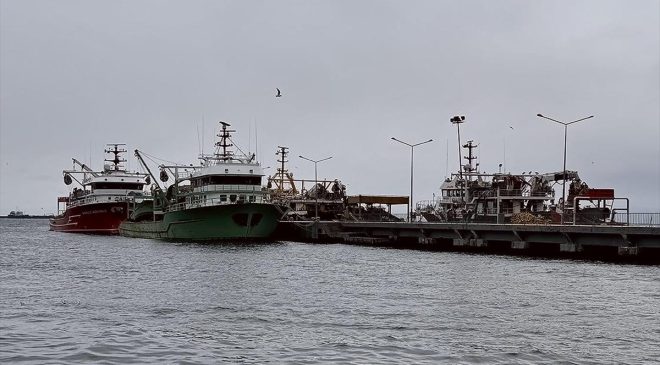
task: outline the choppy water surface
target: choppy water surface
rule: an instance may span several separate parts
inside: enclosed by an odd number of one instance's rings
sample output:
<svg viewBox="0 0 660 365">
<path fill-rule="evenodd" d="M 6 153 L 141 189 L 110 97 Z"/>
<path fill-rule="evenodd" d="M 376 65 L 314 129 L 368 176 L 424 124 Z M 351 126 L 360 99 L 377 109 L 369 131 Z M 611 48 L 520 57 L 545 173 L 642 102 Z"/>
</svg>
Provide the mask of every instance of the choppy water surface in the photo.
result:
<svg viewBox="0 0 660 365">
<path fill-rule="evenodd" d="M 353 362 L 358 363 L 652 363 L 660 360 L 660 268 L 656 266 L 634 266 L 558 260 L 535 260 L 506 257 L 366 248 L 343 245 L 313 245 L 287 242 L 259 245 L 233 245 L 179 244 L 114 237 L 101 237 L 48 232 L 46 220 L 5 220 L 0 221 L 0 363 L 216 363 L 220 362 L 267 363 Z"/>
</svg>

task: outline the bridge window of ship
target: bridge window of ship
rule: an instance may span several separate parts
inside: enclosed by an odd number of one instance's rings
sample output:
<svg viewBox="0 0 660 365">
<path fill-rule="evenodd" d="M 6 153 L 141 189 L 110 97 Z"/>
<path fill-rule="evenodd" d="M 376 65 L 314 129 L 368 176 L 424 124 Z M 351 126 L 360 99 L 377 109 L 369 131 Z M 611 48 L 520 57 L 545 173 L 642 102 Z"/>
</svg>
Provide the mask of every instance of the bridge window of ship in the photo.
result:
<svg viewBox="0 0 660 365">
<path fill-rule="evenodd" d="M 226 202 L 227 200 L 227 195 L 220 195 L 220 201 L 222 202 Z"/>
<path fill-rule="evenodd" d="M 143 190 L 143 184 L 137 183 L 126 183 L 106 182 L 108 183 L 101 182 L 97 182 L 91 184 L 92 191 L 99 189 L 109 189 L 132 190 Z"/>
<path fill-rule="evenodd" d="M 229 198 L 232 203 L 236 202 L 237 196 L 238 195 L 233 194 L 229 196 Z"/>
<path fill-rule="evenodd" d="M 255 203 L 256 197 L 254 195 L 250 195 L 249 198 L 249 202 L 253 203 L 254 201 Z"/>
<path fill-rule="evenodd" d="M 212 176 L 207 176 L 203 178 L 192 179 L 191 184 L 195 187 L 203 185 L 261 185 L 261 176 L 237 176 L 215 175 Z"/>
</svg>

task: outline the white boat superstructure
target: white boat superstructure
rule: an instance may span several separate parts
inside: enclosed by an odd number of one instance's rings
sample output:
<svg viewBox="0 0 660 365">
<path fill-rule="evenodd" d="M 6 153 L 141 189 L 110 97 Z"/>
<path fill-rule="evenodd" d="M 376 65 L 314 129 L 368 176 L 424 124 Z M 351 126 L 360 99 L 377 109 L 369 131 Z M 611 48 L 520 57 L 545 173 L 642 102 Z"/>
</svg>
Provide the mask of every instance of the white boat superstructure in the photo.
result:
<svg viewBox="0 0 660 365">
<path fill-rule="evenodd" d="M 122 163 L 126 161 L 120 157 L 121 153 L 126 152 L 122 144 L 112 144 L 104 151 L 113 155 L 113 159 L 107 159 L 102 171 L 95 171 L 73 158 L 74 169 L 63 171 L 65 185 L 71 185 L 75 180 L 81 187 L 75 187 L 68 196 L 58 197 L 58 215 L 50 219 L 50 229 L 56 231 L 99 234 L 117 234 L 119 230 L 119 224 L 129 216 L 135 205 L 151 197 L 144 192 L 144 187 L 150 184 L 150 176 L 140 173 L 126 171 Z M 80 167 L 80 171 L 75 169 L 76 165 Z"/>
<path fill-rule="evenodd" d="M 61 200 L 66 203 L 65 209 L 69 207 L 92 204 L 118 202 L 123 201 L 129 202 L 140 201 L 148 196 L 143 187 L 150 184 L 150 179 L 148 175 L 137 172 L 128 172 L 123 165 L 124 160 L 120 155 L 127 151 L 122 148 L 123 144 L 109 144 L 105 152 L 113 154 L 113 159 L 107 159 L 102 171 L 95 171 L 74 158 L 73 163 L 82 169 L 63 170 L 65 184 L 70 185 L 74 180 L 81 186 L 73 189 L 69 196 Z M 75 177 L 81 175 L 81 180 Z"/>
<path fill-rule="evenodd" d="M 168 169 L 175 177 L 175 184 L 168 189 L 168 198 L 178 197 L 175 202 L 168 207 L 168 211 L 179 210 L 218 205 L 252 203 L 268 203 L 268 191 L 262 186 L 263 170 L 259 162 L 255 161 L 255 154 L 237 154 L 231 149 L 234 145 L 231 139 L 231 133 L 236 131 L 227 128 L 231 125 L 221 121 L 222 131 L 217 135 L 220 139 L 215 143 L 216 149 L 213 154 L 200 156 L 201 166 L 161 166 L 161 180 L 167 180 L 167 173 Z M 189 180 L 189 185 L 181 185 L 185 180 Z"/>
</svg>

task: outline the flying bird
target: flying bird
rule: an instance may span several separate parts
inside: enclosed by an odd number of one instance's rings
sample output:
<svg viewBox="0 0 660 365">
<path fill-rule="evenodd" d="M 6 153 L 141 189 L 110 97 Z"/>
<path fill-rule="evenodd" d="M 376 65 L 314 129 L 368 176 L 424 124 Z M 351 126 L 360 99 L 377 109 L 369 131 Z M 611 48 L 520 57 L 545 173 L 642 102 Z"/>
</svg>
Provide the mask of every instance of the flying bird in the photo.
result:
<svg viewBox="0 0 660 365">
<path fill-rule="evenodd" d="M 281 92 L 279 88 L 276 88 L 277 92 L 276 97 L 281 97 L 281 95 L 282 97 Z"/>
<path fill-rule="evenodd" d="M 511 126 L 508 127 L 513 130 L 515 129 Z"/>
</svg>

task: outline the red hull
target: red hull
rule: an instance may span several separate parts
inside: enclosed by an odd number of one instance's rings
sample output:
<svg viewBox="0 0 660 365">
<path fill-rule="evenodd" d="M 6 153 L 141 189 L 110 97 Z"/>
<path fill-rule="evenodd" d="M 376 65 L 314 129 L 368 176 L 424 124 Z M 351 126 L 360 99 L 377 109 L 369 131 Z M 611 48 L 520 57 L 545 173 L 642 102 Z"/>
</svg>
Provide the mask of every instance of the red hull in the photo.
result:
<svg viewBox="0 0 660 365">
<path fill-rule="evenodd" d="M 128 217 L 129 211 L 129 207 L 127 202 L 109 202 L 107 203 L 97 203 L 70 207 L 62 214 L 50 220 L 50 231 L 56 231 L 77 233 L 100 234 L 119 234 L 119 224 Z"/>
</svg>

